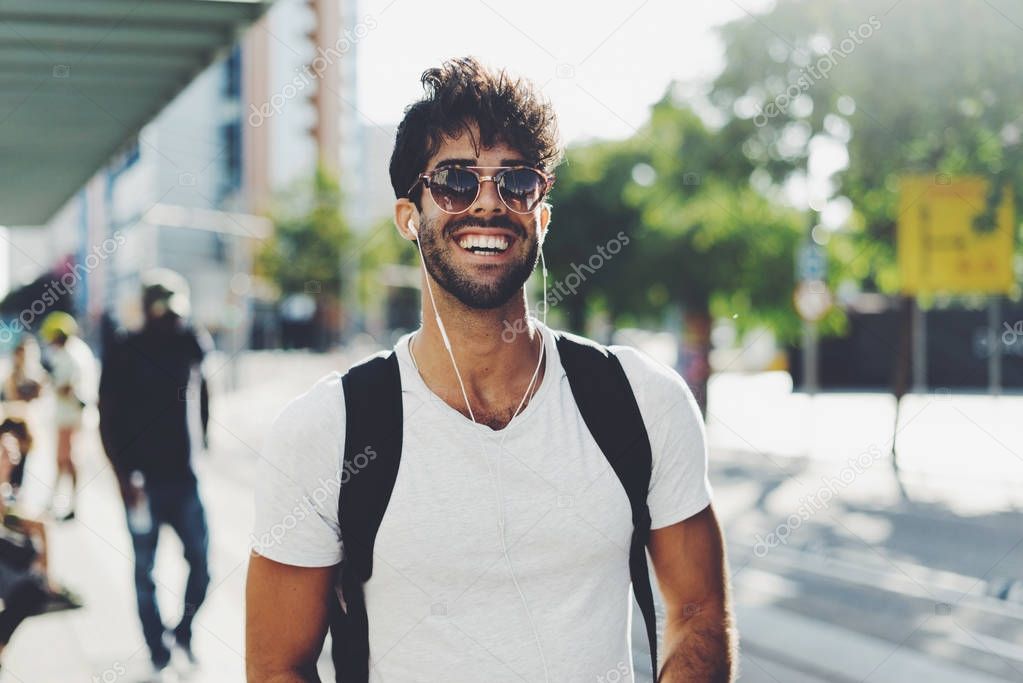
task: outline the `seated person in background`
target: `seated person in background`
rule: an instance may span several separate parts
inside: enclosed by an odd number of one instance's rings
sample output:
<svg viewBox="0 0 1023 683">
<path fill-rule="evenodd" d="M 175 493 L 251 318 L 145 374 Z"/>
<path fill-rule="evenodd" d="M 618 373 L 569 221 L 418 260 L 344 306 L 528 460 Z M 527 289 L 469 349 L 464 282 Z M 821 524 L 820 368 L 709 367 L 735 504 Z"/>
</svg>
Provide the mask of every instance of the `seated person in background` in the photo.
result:
<svg viewBox="0 0 1023 683">
<path fill-rule="evenodd" d="M 81 607 L 82 603 L 77 596 L 54 581 L 49 572 L 47 534 L 43 522 L 21 515 L 17 510 L 16 497 L 9 478 L 14 468 L 12 462 L 23 462 L 19 444 L 24 440 L 31 444 L 31 437 L 23 421 L 9 417 L 0 427 L 0 494 L 0 548 L 0 640 L 0 654 L 4 650 L 15 630 L 25 618 L 39 614 Z M 20 424 L 20 428 L 9 429 L 8 423 Z"/>
<path fill-rule="evenodd" d="M 30 418 L 30 404 L 40 396 L 46 382 L 47 374 L 40 361 L 40 349 L 32 335 L 23 334 L 12 352 L 10 368 L 0 387 L 0 402 L 2 402 L 2 417 L 6 418 L 0 426 L 0 434 L 13 433 L 18 438 L 20 458 L 12 463 L 13 467 L 10 478 L 4 477 L 1 481 L 9 481 L 16 493 L 22 482 L 25 464 L 32 442 L 28 425 Z"/>
<path fill-rule="evenodd" d="M 40 350 L 34 338 L 26 334 L 22 336 L 12 352 L 12 362 L 10 371 L 0 387 L 0 400 L 7 402 L 28 402 L 38 398 L 46 378 L 46 372 L 40 361 Z"/>
<path fill-rule="evenodd" d="M 0 496 L 6 499 L 16 498 L 23 481 L 26 462 L 33 443 L 32 436 L 25 421 L 21 418 L 15 417 L 9 417 L 0 422 L 0 440 L 7 435 L 11 435 L 8 439 L 13 437 L 16 447 L 6 447 L 0 448 Z"/>
</svg>

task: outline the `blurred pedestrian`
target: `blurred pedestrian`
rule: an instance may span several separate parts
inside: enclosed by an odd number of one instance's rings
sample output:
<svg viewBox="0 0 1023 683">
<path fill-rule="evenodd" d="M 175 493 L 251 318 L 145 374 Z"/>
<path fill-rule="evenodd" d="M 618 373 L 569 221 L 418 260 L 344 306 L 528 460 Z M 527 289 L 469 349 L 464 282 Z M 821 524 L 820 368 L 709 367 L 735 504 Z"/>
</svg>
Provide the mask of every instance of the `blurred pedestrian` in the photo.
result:
<svg viewBox="0 0 1023 683">
<path fill-rule="evenodd" d="M 56 447 L 57 471 L 53 488 L 54 495 L 59 491 L 62 479 L 70 478 L 70 492 L 65 510 L 56 514 L 58 520 L 66 521 L 74 518 L 77 492 L 77 470 L 73 451 L 75 437 L 82 424 L 83 412 L 88 403 L 95 363 L 95 358 L 88 346 L 78 335 L 78 324 L 71 315 L 62 311 L 54 311 L 44 318 L 39 334 L 50 347 L 50 376 L 56 395 L 54 417 L 57 432 Z"/>
<path fill-rule="evenodd" d="M 200 403 L 202 437 L 204 444 L 208 417 L 205 383 L 200 365 L 211 344 L 208 334 L 185 323 L 189 313 L 188 285 L 184 278 L 172 271 L 161 269 L 144 274 L 142 295 L 145 323 L 141 330 L 113 340 L 104 358 L 100 387 L 100 429 L 105 449 L 116 473 L 124 502 L 135 555 L 134 576 L 140 620 L 156 676 L 166 669 L 171 659 L 171 646 L 177 645 L 191 664 L 196 664 L 191 645 L 191 622 L 204 599 L 210 578 L 207 565 L 208 529 L 191 460 L 192 440 L 189 416 L 195 401 Z M 185 590 L 183 616 L 171 633 L 167 633 L 156 600 L 153 572 L 159 531 L 161 524 L 170 525 L 180 538 L 190 570 Z"/>
</svg>

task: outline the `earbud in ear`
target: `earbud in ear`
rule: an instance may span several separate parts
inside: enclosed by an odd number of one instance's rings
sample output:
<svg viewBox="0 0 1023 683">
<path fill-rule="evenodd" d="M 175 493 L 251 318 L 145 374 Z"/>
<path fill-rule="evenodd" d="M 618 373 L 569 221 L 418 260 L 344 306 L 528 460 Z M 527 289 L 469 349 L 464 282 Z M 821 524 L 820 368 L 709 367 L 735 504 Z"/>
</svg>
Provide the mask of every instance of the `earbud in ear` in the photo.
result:
<svg viewBox="0 0 1023 683">
<path fill-rule="evenodd" d="M 407 223 L 407 227 L 412 234 L 414 236 L 418 238 L 418 232 L 413 220 L 410 218 Z"/>
</svg>

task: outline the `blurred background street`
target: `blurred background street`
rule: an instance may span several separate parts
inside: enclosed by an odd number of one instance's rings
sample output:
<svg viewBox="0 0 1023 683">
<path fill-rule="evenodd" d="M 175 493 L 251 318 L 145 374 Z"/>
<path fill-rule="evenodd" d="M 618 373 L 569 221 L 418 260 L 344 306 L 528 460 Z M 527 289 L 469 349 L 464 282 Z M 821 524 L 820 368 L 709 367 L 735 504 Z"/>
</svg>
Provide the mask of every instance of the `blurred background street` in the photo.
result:
<svg viewBox="0 0 1023 683">
<path fill-rule="evenodd" d="M 538 274 L 526 286 L 538 317 L 545 291 L 550 326 L 640 348 L 684 376 L 705 413 L 716 511 L 725 529 L 741 643 L 741 682 L 993 683 L 1023 680 L 1023 256 L 1018 200 L 1023 187 L 1023 6 L 1015 0 L 699 0 L 683 3 L 628 0 L 601 5 L 524 0 L 513 5 L 396 0 L 0 0 L 0 456 L 0 514 L 6 527 L 37 518 L 47 531 L 50 575 L 84 606 L 26 618 L 4 647 L 0 683 L 148 681 L 150 661 L 135 603 L 132 536 L 97 417 L 98 375 L 124 335 L 140 330 L 155 301 L 194 327 L 209 397 L 208 448 L 199 436 L 206 393 L 190 365 L 171 388 L 186 407 L 193 460 L 209 526 L 211 587 L 194 623 L 193 648 L 201 664 L 182 678 L 199 682 L 244 680 L 244 585 L 253 519 L 252 492 L 264 437 L 276 413 L 321 377 L 391 344 L 420 323 L 420 275 L 416 252 L 394 229 L 389 161 L 402 108 L 420 95 L 422 71 L 465 53 L 532 79 L 557 112 L 567 152 L 553 190 L 546 291 Z M 156 559 L 157 596 L 167 620 L 179 618 L 188 569 L 178 537 L 164 528 Z M 78 501 L 54 486 L 63 433 L 77 415 Z M 186 286 L 141 297 L 147 273 L 178 272 Z M 651 679 L 639 616 L 633 619 L 637 682 Z M 3 543 L 0 565 L 17 565 L 17 549 Z M 319 662 L 324 680 L 334 680 L 328 649 Z M 0 616 L 12 597 L 0 573 Z M 20 491 L 17 462 L 30 449 Z M 73 336 L 88 359 L 64 349 Z M 68 373 L 80 387 L 61 394 Z"/>
<path fill-rule="evenodd" d="M 748 376 L 725 373 L 713 381 L 708 421 L 716 504 L 726 531 L 743 643 L 743 681 L 931 681 L 963 683 L 1018 680 L 1023 663 L 1023 551 L 1019 523 L 1023 489 L 1004 443 L 1012 439 L 1023 397 L 984 398 L 960 394 L 912 396 L 897 438 L 904 464 L 896 477 L 887 454 L 891 433 L 856 428 L 874 413 L 893 418 L 893 402 L 882 394 L 860 393 L 816 397 L 811 422 L 831 435 L 830 447 L 813 446 L 822 438 L 806 424 L 805 397 L 790 392 L 775 372 Z M 252 514 L 251 486 L 259 450 L 270 421 L 285 403 L 321 377 L 374 350 L 368 345 L 339 354 L 253 353 L 240 357 L 240 390 L 215 394 L 210 450 L 196 458 L 213 538 L 211 593 L 196 622 L 195 649 L 204 666 L 189 681 L 240 680 L 243 674 L 243 589 Z M 88 599 L 81 610 L 29 619 L 17 633 L 0 682 L 86 680 L 123 666 L 127 677 L 144 675 L 147 659 L 130 590 L 131 548 L 114 479 L 93 432 L 84 436 L 81 510 L 75 523 L 53 527 L 56 575 Z M 885 449 L 882 457 L 859 471 L 828 505 L 800 524 L 776 548 L 757 547 L 829 479 L 841 481 L 848 460 L 877 446 Z M 157 570 L 160 597 L 171 612 L 180 600 L 186 570 L 177 538 L 165 533 Z M 31 469 L 25 495 L 44 496 L 53 467 L 40 457 Z M 955 442 L 972 444 L 959 455 L 970 458 L 970 472 L 962 472 L 957 459 L 933 457 Z M 739 413 L 743 400 L 774 406 L 770 421 Z M 634 659 L 638 669 L 649 668 L 639 620 L 635 624 Z M 1017 475 L 1016 481 L 997 475 L 999 466 Z M 961 411 L 971 419 L 949 419 Z M 226 359 L 210 359 L 214 369 Z M 737 445 L 738 433 L 749 439 Z"/>
</svg>

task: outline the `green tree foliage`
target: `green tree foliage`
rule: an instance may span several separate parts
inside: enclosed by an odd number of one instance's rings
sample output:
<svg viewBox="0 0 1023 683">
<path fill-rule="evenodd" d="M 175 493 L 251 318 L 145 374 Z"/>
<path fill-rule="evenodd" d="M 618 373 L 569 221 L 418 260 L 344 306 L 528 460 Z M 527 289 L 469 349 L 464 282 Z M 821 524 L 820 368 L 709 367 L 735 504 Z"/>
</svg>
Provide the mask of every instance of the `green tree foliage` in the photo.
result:
<svg viewBox="0 0 1023 683">
<path fill-rule="evenodd" d="M 689 107 L 672 99 L 670 94 L 652 109 L 650 122 L 627 141 L 598 143 L 570 149 L 555 189 L 553 229 L 546 246 L 555 281 L 565 281 L 600 248 L 623 232 L 629 243 L 578 287 L 578 292 L 562 304 L 569 312 L 569 326 L 579 330 L 586 313 L 599 306 L 608 312 L 614 325 L 660 322 L 669 310 L 681 311 L 686 316 L 683 370 L 699 401 L 704 402 L 707 376 L 711 315 L 729 315 L 742 327 L 767 322 L 783 335 L 793 333 L 798 323 L 792 308 L 793 254 L 805 221 L 796 213 L 773 202 L 750 187 L 749 174 L 753 168 L 723 132 L 708 127 Z"/>
<path fill-rule="evenodd" d="M 790 334 L 798 325 L 790 303 L 793 283 L 793 254 L 804 224 L 799 214 L 756 192 L 747 181 L 751 168 L 719 131 L 710 129 L 691 110 L 667 97 L 653 108 L 651 121 L 638 137 L 649 149 L 649 161 L 656 179 L 646 187 L 635 186 L 628 196 L 642 211 L 636 277 L 645 278 L 649 292 L 664 291 L 662 297 L 691 314 L 735 317 L 741 328 L 767 322 L 783 335 Z"/>
<path fill-rule="evenodd" d="M 340 338 L 344 318 L 340 296 L 345 274 L 339 265 L 348 241 L 349 231 L 340 209 L 341 195 L 337 181 L 321 168 L 310 181 L 299 182 L 279 197 L 272 217 L 274 232 L 256 255 L 256 271 L 275 285 L 282 296 L 304 294 L 313 297 L 316 303 L 316 318 L 317 330 L 315 346 L 325 348 Z"/>
<path fill-rule="evenodd" d="M 831 243 L 835 279 L 851 278 L 886 292 L 899 286 L 894 260 L 894 237 L 898 216 L 898 178 L 902 173 L 982 175 L 991 179 L 995 190 L 1007 185 L 1018 195 L 1023 186 L 1023 118 L 1023 90 L 1017 87 L 1023 56 L 1023 5 L 995 0 L 781 0 L 768 14 L 743 18 L 723 27 L 727 65 L 715 84 L 710 99 L 727 118 L 724 133 L 740 140 L 743 153 L 763 177 L 778 186 L 804 171 L 812 148 L 827 141 L 845 148 L 849 165 L 834 176 L 833 195 L 847 198 L 854 211 L 844 231 Z M 999 198 L 993 193 L 988 206 L 993 207 Z"/>
<path fill-rule="evenodd" d="M 338 268 L 348 237 L 348 229 L 340 211 L 341 197 L 337 181 L 321 169 L 310 182 L 299 183 L 279 198 L 277 207 L 273 214 L 274 231 L 257 256 L 257 266 L 260 272 L 274 283 L 283 295 L 306 293 L 321 298 L 339 295 L 343 275 Z"/>
<path fill-rule="evenodd" d="M 634 166 L 645 158 L 640 148 L 630 140 L 601 142 L 570 148 L 564 162 L 557 170 L 557 179 L 551 198 L 553 206 L 550 230 L 543 246 L 550 273 L 550 286 L 562 285 L 561 289 L 551 289 L 548 298 L 551 308 L 564 316 L 570 329 L 583 330 L 588 313 L 595 310 L 613 308 L 612 314 L 622 311 L 651 312 L 638 289 L 643 285 L 623 280 L 633 256 L 634 244 L 631 239 L 614 258 L 596 260 L 602 267 L 591 274 L 587 270 L 598 245 L 603 247 L 623 233 L 634 238 L 639 229 L 640 209 L 625 198 Z M 562 297 L 565 285 L 573 285 L 574 293 Z"/>
<path fill-rule="evenodd" d="M 374 333 L 382 333 L 387 329 L 410 329 L 420 322 L 420 271 L 418 250 L 414 243 L 404 239 L 396 228 L 392 218 L 379 220 L 366 234 L 361 234 L 346 259 L 359 262 L 358 300 L 361 313 L 367 316 Z"/>
<path fill-rule="evenodd" d="M 554 281 L 565 280 L 577 265 L 586 264 L 596 249 L 623 232 L 630 238 L 628 246 L 578 287 L 578 294 L 565 300 L 570 325 L 580 329 L 588 310 L 603 306 L 618 325 L 659 321 L 669 306 L 704 313 L 738 314 L 742 322 L 770 322 L 785 331 L 796 325 L 790 304 L 793 281 L 793 252 L 801 230 L 802 218 L 753 191 L 747 179 L 753 167 L 689 108 L 667 96 L 652 109 L 650 122 L 628 140 L 596 143 L 569 149 L 552 197 L 554 207 L 552 230 L 545 245 Z"/>
</svg>

